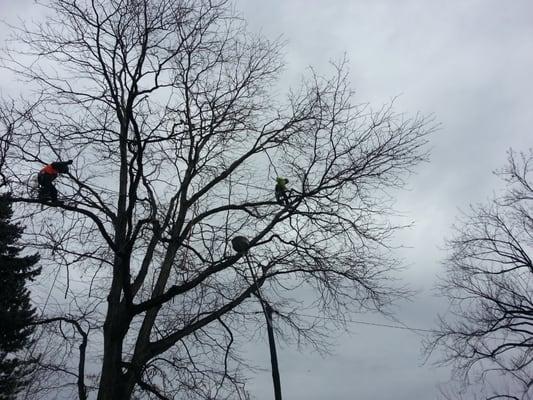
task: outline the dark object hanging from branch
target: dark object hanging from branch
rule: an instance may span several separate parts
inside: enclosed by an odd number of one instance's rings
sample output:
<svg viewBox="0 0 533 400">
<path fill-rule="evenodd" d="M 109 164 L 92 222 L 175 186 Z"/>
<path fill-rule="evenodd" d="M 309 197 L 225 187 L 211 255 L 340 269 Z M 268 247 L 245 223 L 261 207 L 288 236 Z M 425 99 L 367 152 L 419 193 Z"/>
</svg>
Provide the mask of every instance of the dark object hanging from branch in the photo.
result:
<svg viewBox="0 0 533 400">
<path fill-rule="evenodd" d="M 246 237 L 242 236 L 237 236 L 232 239 L 232 246 L 234 250 L 238 253 L 246 253 L 250 246 L 250 242 L 249 241 Z"/>
</svg>

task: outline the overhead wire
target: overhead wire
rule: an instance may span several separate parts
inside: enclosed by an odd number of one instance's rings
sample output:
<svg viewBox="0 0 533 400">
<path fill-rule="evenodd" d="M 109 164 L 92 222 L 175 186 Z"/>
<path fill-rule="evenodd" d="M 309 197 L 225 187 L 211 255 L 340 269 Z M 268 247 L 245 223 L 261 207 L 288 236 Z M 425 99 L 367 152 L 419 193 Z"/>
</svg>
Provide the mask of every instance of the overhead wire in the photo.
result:
<svg viewBox="0 0 533 400">
<path fill-rule="evenodd" d="M 339 318 L 324 316 L 320 316 L 307 314 L 297 313 L 298 316 L 319 319 L 330 320 L 342 323 L 350 323 L 369 326 L 382 327 L 394 329 L 406 330 L 415 332 L 438 333 L 440 331 L 434 330 L 421 328 L 417 328 L 411 327 L 407 325 L 396 325 L 364 321 L 345 318 Z"/>
</svg>

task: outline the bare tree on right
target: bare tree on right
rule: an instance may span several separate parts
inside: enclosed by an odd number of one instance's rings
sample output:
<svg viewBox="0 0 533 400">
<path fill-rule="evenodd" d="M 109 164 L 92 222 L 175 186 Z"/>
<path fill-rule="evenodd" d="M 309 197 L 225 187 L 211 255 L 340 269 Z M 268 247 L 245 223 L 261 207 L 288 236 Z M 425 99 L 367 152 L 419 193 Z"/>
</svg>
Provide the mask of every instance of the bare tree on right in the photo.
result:
<svg viewBox="0 0 533 400">
<path fill-rule="evenodd" d="M 445 352 L 441 362 L 453 366 L 454 377 L 463 383 L 463 387 L 468 393 L 468 387 L 482 385 L 484 392 L 481 399 L 528 399 L 533 397 L 533 264 L 531 259 L 533 242 L 533 152 L 517 154 L 509 151 L 508 165 L 497 173 L 506 183 L 505 192 L 485 205 L 472 206 L 455 227 L 454 237 L 448 241 L 449 257 L 446 263 L 446 276 L 440 281 L 439 291 L 450 300 L 449 315 L 440 318 L 440 332 L 434 335 L 428 347 L 429 352 L 439 348 Z"/>
</svg>

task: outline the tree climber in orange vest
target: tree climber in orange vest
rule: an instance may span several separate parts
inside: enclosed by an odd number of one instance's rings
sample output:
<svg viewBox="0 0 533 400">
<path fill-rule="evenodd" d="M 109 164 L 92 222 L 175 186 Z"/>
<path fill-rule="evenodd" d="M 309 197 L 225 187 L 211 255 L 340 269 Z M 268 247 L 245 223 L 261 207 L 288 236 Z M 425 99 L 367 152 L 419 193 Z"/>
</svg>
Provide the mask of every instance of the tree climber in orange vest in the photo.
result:
<svg viewBox="0 0 533 400">
<path fill-rule="evenodd" d="M 57 194 L 57 190 L 52 182 L 55 180 L 60 173 L 68 173 L 68 167 L 73 161 L 71 160 L 60 162 L 53 162 L 49 164 L 42 168 L 38 174 L 39 192 L 39 200 L 50 200 L 55 203 L 59 202 L 58 201 Z"/>
</svg>

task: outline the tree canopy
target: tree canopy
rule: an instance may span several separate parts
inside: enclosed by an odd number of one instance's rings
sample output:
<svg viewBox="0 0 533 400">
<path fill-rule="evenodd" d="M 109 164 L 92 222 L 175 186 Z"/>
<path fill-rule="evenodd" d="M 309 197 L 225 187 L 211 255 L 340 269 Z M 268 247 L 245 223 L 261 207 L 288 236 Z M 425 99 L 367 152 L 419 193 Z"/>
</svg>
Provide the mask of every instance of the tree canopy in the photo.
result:
<svg viewBox="0 0 533 400">
<path fill-rule="evenodd" d="M 311 70 L 299 86 L 282 97 L 275 88 L 283 68 L 281 44 L 247 32 L 244 22 L 235 15 L 230 2 L 222 0 L 47 0 L 47 20 L 39 25 L 14 28 L 18 48 L 4 55 L 4 65 L 38 88 L 36 95 L 17 109 L 23 121 L 13 134 L 6 162 L 6 174 L 16 201 L 23 205 L 31 224 L 30 238 L 62 282 L 65 298 L 49 309 L 49 332 L 58 342 L 43 352 L 42 370 L 62 382 L 62 390 L 76 390 L 80 399 L 95 390 L 99 400 L 134 398 L 142 393 L 149 398 L 244 398 L 244 361 L 234 343 L 236 335 L 248 337 L 261 320 L 253 293 L 260 291 L 275 311 L 282 331 L 319 346 L 328 331 L 320 321 L 299 316 L 298 311 L 307 306 L 322 315 L 336 316 L 359 310 L 379 311 L 408 292 L 394 280 L 394 270 L 400 265 L 387 248 L 389 236 L 398 228 L 388 220 L 393 189 L 400 187 L 415 165 L 426 158 L 425 144 L 432 129 L 431 120 L 394 113 L 392 104 L 374 110 L 365 103 L 357 103 L 344 60 L 332 65 L 332 75 L 326 78 Z M 58 160 L 75 160 L 70 173 L 57 180 L 62 203 L 52 206 L 34 197 L 28 183 L 43 164 Z M 275 187 L 278 176 L 289 179 L 286 205 L 276 201 Z M 248 252 L 234 252 L 230 241 L 238 235 L 249 239 Z M 84 362 L 90 356 L 93 373 L 86 372 Z M 298 296 L 300 292 L 313 293 L 311 301 Z"/>
<path fill-rule="evenodd" d="M 450 313 L 441 319 L 439 333 L 435 334 L 428 349 L 438 348 L 444 351 L 441 362 L 454 366 L 455 376 L 468 386 L 469 382 L 480 383 L 484 388 L 480 398 L 505 398 L 520 399 L 530 397 L 533 354 L 533 264 L 531 258 L 533 223 L 531 202 L 533 198 L 532 164 L 533 154 L 509 152 L 508 165 L 498 173 L 507 184 L 504 193 L 486 204 L 473 206 L 457 224 L 454 236 L 448 242 L 450 256 L 446 262 L 446 275 L 441 279 L 440 290 L 451 302 Z"/>
</svg>

